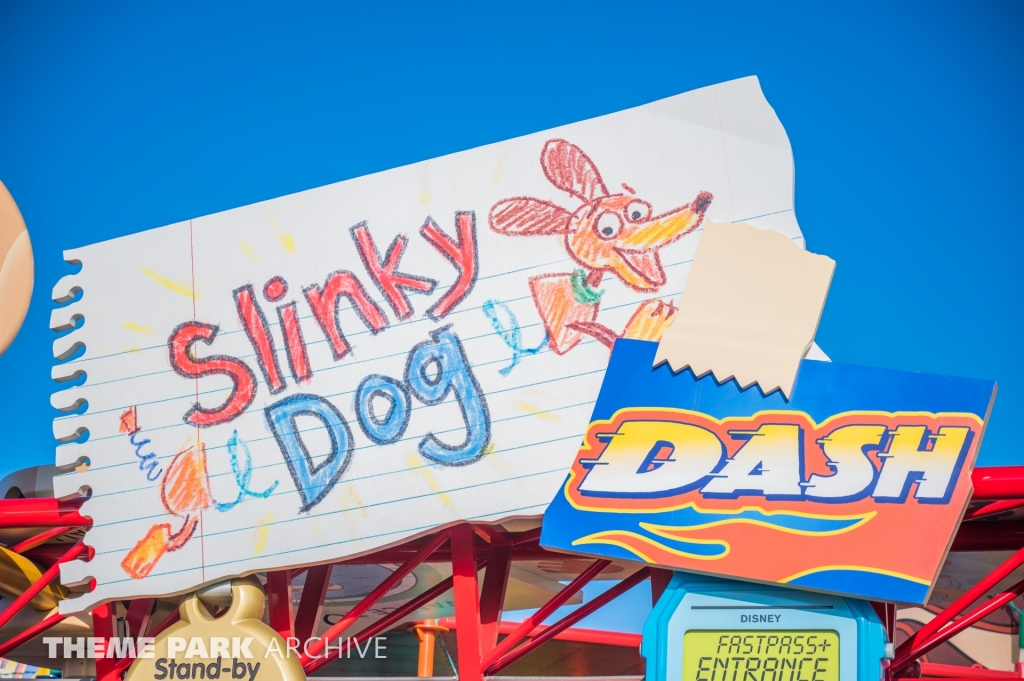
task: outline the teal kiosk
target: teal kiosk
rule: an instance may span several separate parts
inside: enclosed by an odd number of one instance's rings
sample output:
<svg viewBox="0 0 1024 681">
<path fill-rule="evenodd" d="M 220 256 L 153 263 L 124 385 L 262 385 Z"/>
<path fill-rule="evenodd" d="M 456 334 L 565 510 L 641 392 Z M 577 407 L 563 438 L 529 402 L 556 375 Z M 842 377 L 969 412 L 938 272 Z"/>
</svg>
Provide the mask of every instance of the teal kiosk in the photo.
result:
<svg viewBox="0 0 1024 681">
<path fill-rule="evenodd" d="M 673 577 L 645 624 L 641 649 L 647 665 L 646 681 L 879 681 L 883 674 L 883 661 L 892 657 L 894 647 L 887 639 L 883 625 L 870 604 L 861 600 L 678 572 Z"/>
</svg>

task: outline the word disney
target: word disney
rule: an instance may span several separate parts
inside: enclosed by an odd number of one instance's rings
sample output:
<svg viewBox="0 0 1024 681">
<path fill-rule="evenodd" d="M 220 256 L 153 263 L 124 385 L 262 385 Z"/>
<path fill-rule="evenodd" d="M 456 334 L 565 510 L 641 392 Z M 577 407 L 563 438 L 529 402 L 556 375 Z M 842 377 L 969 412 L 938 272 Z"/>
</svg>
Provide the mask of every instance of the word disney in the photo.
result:
<svg viewBox="0 0 1024 681">
<path fill-rule="evenodd" d="M 455 467 L 479 460 L 490 440 L 490 421 L 486 402 L 460 341 L 449 325 L 434 329 L 426 340 L 410 348 L 402 378 L 371 374 L 359 383 L 355 399 L 356 422 L 368 438 L 380 446 L 400 440 L 408 427 L 413 398 L 424 405 L 437 405 L 451 394 L 459 406 L 467 433 L 460 445 L 448 445 L 429 432 L 417 444 L 421 455 L 434 462 Z M 335 405 L 319 395 L 300 393 L 284 397 L 264 409 L 265 417 L 303 497 L 302 511 L 308 510 L 321 500 L 345 471 L 353 445 L 349 424 Z M 215 354 L 200 358 L 195 355 L 195 344 L 213 345 L 220 327 L 193 320 L 176 327 L 168 340 L 170 364 L 179 375 L 191 379 L 217 374 L 229 377 L 233 384 L 229 397 L 216 408 L 195 403 L 184 415 L 185 422 L 201 428 L 227 423 L 241 416 L 255 399 L 258 388 L 255 370 L 238 357 Z M 331 349 L 334 363 L 344 359 L 352 350 L 338 316 L 343 297 L 368 331 L 375 336 L 391 326 L 388 318 L 352 270 L 336 270 L 322 281 L 302 287 L 301 296 Z M 364 221 L 351 228 L 350 233 L 368 277 L 381 294 L 399 322 L 410 319 L 414 312 L 407 293 L 432 294 L 438 281 L 399 270 L 408 236 L 396 236 L 382 257 Z M 440 322 L 472 291 L 478 272 L 476 221 L 474 212 L 455 213 L 455 237 L 448 236 L 429 215 L 418 232 L 455 270 L 456 280 L 424 313 L 431 321 Z M 275 396 L 287 387 L 267 317 L 251 283 L 233 290 L 238 319 L 255 353 L 256 364 L 270 393 Z M 263 285 L 262 297 L 275 305 L 290 373 L 297 386 L 310 382 L 314 374 L 300 326 L 299 301 L 282 302 L 290 289 L 287 281 L 277 275 Z M 321 420 L 331 438 L 332 450 L 328 463 L 311 471 L 294 419 L 308 415 Z M 371 402 L 379 397 L 390 403 L 386 414 L 374 413 Z"/>
</svg>

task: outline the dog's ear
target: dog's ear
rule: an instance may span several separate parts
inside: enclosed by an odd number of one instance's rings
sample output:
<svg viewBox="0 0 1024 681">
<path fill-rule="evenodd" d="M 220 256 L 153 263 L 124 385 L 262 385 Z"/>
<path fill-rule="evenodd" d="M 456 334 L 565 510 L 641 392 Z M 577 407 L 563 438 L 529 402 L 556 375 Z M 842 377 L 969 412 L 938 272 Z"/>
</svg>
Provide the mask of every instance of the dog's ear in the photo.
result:
<svg viewBox="0 0 1024 681">
<path fill-rule="evenodd" d="M 595 164 L 579 147 L 565 140 L 553 139 L 546 143 L 541 154 L 541 165 L 546 176 L 554 186 L 584 201 L 588 201 L 610 195 Z"/>
<path fill-rule="evenodd" d="M 507 235 L 531 236 L 567 233 L 572 214 L 568 211 L 552 203 L 528 197 L 517 197 L 500 201 L 493 206 L 489 215 L 489 225 L 493 231 Z"/>
</svg>

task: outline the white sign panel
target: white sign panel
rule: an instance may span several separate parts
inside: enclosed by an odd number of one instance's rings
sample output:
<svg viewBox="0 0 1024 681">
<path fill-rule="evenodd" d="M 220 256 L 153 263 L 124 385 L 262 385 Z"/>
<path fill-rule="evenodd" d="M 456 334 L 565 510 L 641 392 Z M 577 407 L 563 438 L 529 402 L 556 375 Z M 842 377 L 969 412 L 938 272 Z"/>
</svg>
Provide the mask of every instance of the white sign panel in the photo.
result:
<svg viewBox="0 0 1024 681">
<path fill-rule="evenodd" d="M 674 312 L 704 220 L 750 223 L 801 239 L 793 209 L 793 165 L 788 138 L 754 78 L 745 78 L 603 117 L 73 250 L 64 257 L 82 268 L 59 282 L 52 328 L 71 331 L 55 342 L 56 380 L 85 377 L 84 383 L 53 395 L 53 406 L 75 413 L 56 419 L 57 464 L 70 472 L 55 479 L 56 495 L 92 494 L 81 510 L 95 522 L 85 541 L 95 549 L 94 560 L 62 565 L 64 585 L 97 581 L 92 591 L 60 603 L 67 614 L 113 599 L 172 594 L 236 575 L 342 559 L 398 543 L 461 520 L 491 521 L 542 514 L 577 452 L 615 337 L 657 339 Z"/>
</svg>

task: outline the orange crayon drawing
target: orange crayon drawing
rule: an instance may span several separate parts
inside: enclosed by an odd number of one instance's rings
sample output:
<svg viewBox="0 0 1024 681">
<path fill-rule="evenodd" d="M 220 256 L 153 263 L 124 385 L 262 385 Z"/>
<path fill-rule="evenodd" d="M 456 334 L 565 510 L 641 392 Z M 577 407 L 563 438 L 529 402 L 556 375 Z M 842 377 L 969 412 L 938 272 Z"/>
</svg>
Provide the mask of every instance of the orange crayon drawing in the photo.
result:
<svg viewBox="0 0 1024 681">
<path fill-rule="evenodd" d="M 139 429 L 137 422 L 137 408 L 133 406 L 121 413 L 119 427 L 119 432 L 123 434 L 131 434 L 136 433 Z"/>
<path fill-rule="evenodd" d="M 193 444 L 190 438 L 164 469 L 160 468 L 155 451 L 143 451 L 152 442 L 148 439 L 137 439 L 142 430 L 138 422 L 137 408 L 133 406 L 125 410 L 120 417 L 119 431 L 128 435 L 139 461 L 139 468 L 150 482 L 160 481 L 161 501 L 167 512 L 183 521 L 179 530 L 175 531 L 171 523 L 160 523 L 152 525 L 144 537 L 127 553 L 121 564 L 126 573 L 134 579 L 142 579 L 149 575 L 164 554 L 182 548 L 194 534 L 199 524 L 202 509 L 212 508 L 219 512 L 228 512 L 247 498 L 266 499 L 279 486 L 276 480 L 267 489 L 257 492 L 249 487 L 252 471 L 251 457 L 248 447 L 235 430 L 225 446 L 239 493 L 236 499 L 222 503 L 216 502 L 210 487 L 205 444 L 201 441 Z"/>
<path fill-rule="evenodd" d="M 184 520 L 181 527 L 176 533 L 170 523 L 161 523 L 153 525 L 142 539 L 130 550 L 120 564 L 128 575 L 135 579 L 141 579 L 148 576 L 165 552 L 181 549 L 193 535 L 199 523 L 199 511 L 214 504 L 210 488 L 207 469 L 205 446 L 202 442 L 194 445 L 189 441 L 172 459 L 161 480 L 161 499 L 166 511 Z M 138 430 L 136 408 L 132 407 L 122 414 L 120 431 L 135 434 Z"/>
<path fill-rule="evenodd" d="M 657 341 L 675 313 L 674 305 L 660 300 L 650 300 L 638 306 L 620 334 L 597 321 L 603 291 L 596 290 L 607 271 L 638 292 L 654 292 L 664 285 L 666 277 L 659 255 L 659 249 L 698 229 L 713 196 L 703 191 L 690 203 L 657 215 L 649 202 L 639 198 L 631 187 L 623 183 L 624 193 L 611 194 L 594 162 L 578 147 L 565 140 L 555 139 L 545 143 L 540 160 L 544 174 L 554 186 L 584 203 L 571 211 L 548 201 L 529 197 L 515 197 L 499 201 L 490 210 L 489 223 L 492 231 L 511 236 L 563 235 L 566 250 L 581 267 L 573 272 L 541 275 L 530 279 L 531 293 L 548 335 L 550 348 L 559 355 L 566 354 L 588 334 L 610 347 L 618 337 Z"/>
<path fill-rule="evenodd" d="M 198 512 L 211 505 L 212 501 L 206 467 L 205 446 L 200 442 L 198 446 L 188 443 L 184 449 L 176 454 L 169 465 L 161 483 L 161 499 L 168 512 L 184 520 L 180 530 L 174 533 L 170 523 L 161 523 L 152 526 L 143 539 L 139 541 L 121 562 L 122 567 L 132 578 L 140 579 L 148 575 L 165 552 L 178 550 L 184 546 L 195 532 L 199 522 Z"/>
</svg>

